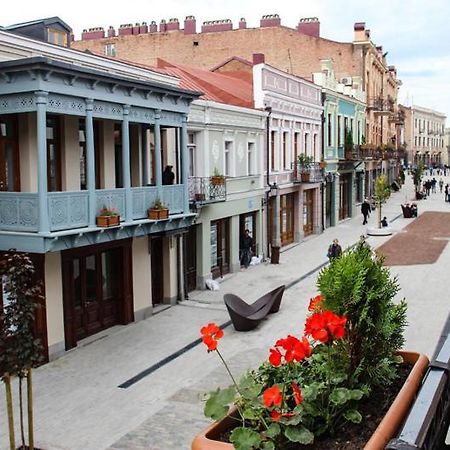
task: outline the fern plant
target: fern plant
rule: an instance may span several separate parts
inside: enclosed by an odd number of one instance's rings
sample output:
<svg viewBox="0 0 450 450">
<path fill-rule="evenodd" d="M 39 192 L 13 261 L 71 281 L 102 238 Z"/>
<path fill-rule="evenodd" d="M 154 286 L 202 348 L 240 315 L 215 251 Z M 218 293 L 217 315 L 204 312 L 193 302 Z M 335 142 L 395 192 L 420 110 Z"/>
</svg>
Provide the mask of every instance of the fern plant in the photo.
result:
<svg viewBox="0 0 450 450">
<path fill-rule="evenodd" d="M 400 288 L 396 277 L 392 278 L 388 268 L 383 267 L 383 257 L 374 255 L 369 245 L 362 241 L 356 248 L 347 250 L 332 264 L 323 269 L 319 275 L 317 285 L 324 298 L 324 306 L 338 314 L 347 316 L 348 338 L 341 344 L 348 347 L 342 354 L 348 355 L 349 376 L 355 385 L 366 384 L 370 386 L 385 384 L 396 378 L 396 366 L 398 362 L 395 352 L 401 349 L 404 343 L 403 333 L 406 325 L 406 303 L 404 299 L 396 305 L 393 300 Z"/>
</svg>

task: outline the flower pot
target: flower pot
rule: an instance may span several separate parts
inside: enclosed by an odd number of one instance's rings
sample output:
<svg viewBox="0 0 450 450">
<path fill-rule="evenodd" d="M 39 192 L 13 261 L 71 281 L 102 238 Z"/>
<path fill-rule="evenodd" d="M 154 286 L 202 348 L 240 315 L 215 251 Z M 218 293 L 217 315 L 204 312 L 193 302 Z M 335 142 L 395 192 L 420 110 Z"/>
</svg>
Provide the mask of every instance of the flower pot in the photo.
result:
<svg viewBox="0 0 450 450">
<path fill-rule="evenodd" d="M 210 179 L 211 184 L 214 185 L 224 185 L 225 181 L 224 177 L 222 176 L 212 176 Z"/>
<path fill-rule="evenodd" d="M 205 201 L 205 194 L 201 193 L 196 193 L 195 196 L 195 201 Z"/>
<path fill-rule="evenodd" d="M 169 210 L 167 209 L 157 209 L 152 208 L 148 209 L 148 218 L 151 220 L 158 220 L 167 219 L 169 215 Z"/>
<path fill-rule="evenodd" d="M 120 216 L 118 215 L 113 215 L 109 216 L 97 216 L 96 219 L 96 225 L 99 227 L 107 227 L 118 226 L 120 223 Z"/>
<path fill-rule="evenodd" d="M 391 406 L 370 439 L 365 446 L 363 450 L 383 450 L 390 439 L 394 438 L 405 418 L 415 398 L 416 394 L 419 389 L 429 363 L 428 359 L 425 355 L 417 353 L 400 351 L 399 353 L 403 358 L 406 363 L 413 364 L 411 371 L 402 387 Z M 209 426 L 202 432 L 195 437 L 192 443 L 191 450 L 231 450 L 234 448 L 232 444 L 223 442 L 216 440 L 222 433 L 231 427 L 237 422 L 228 416 L 222 420 L 215 422 Z"/>
<path fill-rule="evenodd" d="M 306 183 L 310 182 L 310 172 L 302 172 L 301 175 L 301 181 L 304 182 L 308 182 Z"/>
</svg>

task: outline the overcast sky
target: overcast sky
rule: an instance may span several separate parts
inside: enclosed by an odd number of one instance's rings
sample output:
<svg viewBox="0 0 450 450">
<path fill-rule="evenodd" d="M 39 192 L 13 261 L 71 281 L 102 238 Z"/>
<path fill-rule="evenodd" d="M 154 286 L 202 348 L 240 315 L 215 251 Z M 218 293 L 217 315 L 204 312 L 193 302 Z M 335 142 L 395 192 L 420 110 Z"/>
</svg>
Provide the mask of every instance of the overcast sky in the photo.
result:
<svg viewBox="0 0 450 450">
<path fill-rule="evenodd" d="M 371 31 L 371 38 L 376 45 L 382 45 L 384 52 L 388 51 L 387 60 L 389 65 L 396 65 L 398 76 L 403 82 L 398 101 L 407 105 L 415 104 L 444 112 L 447 116 L 447 125 L 450 125 L 450 41 L 446 32 L 450 18 L 450 0 L 279 0 L 275 2 L 267 0 L 164 0 L 160 1 L 150 0 L 77 0 L 56 2 L 49 0 L 15 0 L 2 9 L 0 17 L 0 26 L 46 17 L 58 16 L 72 27 L 78 39 L 83 28 L 112 25 L 117 28 L 120 24 L 155 20 L 159 25 L 160 19 L 178 18 L 182 24 L 186 15 L 194 15 L 197 20 L 197 32 L 204 20 L 231 19 L 236 28 L 240 17 L 246 17 L 248 27 L 257 27 L 262 15 L 278 13 L 284 26 L 296 27 L 299 18 L 317 16 L 321 23 L 321 36 L 338 41 L 349 42 L 353 40 L 353 22 L 364 22 Z"/>
</svg>

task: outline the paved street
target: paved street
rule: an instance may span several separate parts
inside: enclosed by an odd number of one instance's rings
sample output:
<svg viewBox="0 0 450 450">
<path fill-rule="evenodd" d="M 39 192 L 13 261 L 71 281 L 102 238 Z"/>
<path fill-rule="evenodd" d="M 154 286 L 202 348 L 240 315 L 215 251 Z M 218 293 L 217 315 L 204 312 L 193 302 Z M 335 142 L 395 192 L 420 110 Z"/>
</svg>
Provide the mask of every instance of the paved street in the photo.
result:
<svg viewBox="0 0 450 450">
<path fill-rule="evenodd" d="M 280 284 L 291 285 L 285 293 L 279 314 L 272 316 L 251 333 L 237 333 L 231 326 L 225 327 L 225 336 L 220 343 L 222 352 L 236 375 L 267 357 L 268 348 L 278 338 L 291 333 L 301 333 L 309 299 L 316 293 L 315 283 L 318 268 L 325 263 L 327 247 L 336 236 L 343 247 L 352 246 L 367 229 L 362 223 L 362 216 L 358 215 L 319 235 L 308 238 L 302 244 L 292 246 L 281 253 L 279 265 L 262 264 L 228 276 L 222 281 L 219 292 L 201 291 L 190 293 L 190 300 L 161 312 L 144 321 L 111 329 L 55 361 L 36 370 L 34 380 L 35 389 L 36 445 L 44 449 L 96 450 L 107 449 L 188 450 L 193 436 L 209 422 L 203 416 L 202 395 L 215 386 L 228 384 L 227 376 L 216 355 L 207 353 L 202 344 L 179 351 L 198 339 L 200 327 L 209 322 L 226 323 L 228 318 L 222 299 L 224 292 L 235 292 L 250 302 Z M 401 287 L 400 297 L 407 298 L 409 324 L 406 334 L 406 348 L 423 352 L 431 356 L 449 311 L 446 282 L 450 265 L 450 246 L 446 246 L 435 263 L 392 267 L 392 273 L 398 276 Z M 413 220 L 402 218 L 400 204 L 413 198 L 413 187 L 409 178 L 407 184 L 383 206 L 383 211 L 395 232 L 399 232 Z M 432 194 L 430 198 L 418 203 L 419 214 L 428 211 L 450 212 L 450 204 L 444 202 L 443 194 Z M 118 386 L 177 352 L 178 356 L 153 369 L 139 381 L 124 389 Z M 5 413 L 2 407 L 0 419 L 0 449 L 7 449 L 7 439 Z M 377 248 L 390 237 L 370 237 L 367 242 Z M 375 226 L 377 215 L 377 210 L 369 218 L 369 226 Z M 1 405 L 5 404 L 3 390 L 0 396 Z"/>
</svg>

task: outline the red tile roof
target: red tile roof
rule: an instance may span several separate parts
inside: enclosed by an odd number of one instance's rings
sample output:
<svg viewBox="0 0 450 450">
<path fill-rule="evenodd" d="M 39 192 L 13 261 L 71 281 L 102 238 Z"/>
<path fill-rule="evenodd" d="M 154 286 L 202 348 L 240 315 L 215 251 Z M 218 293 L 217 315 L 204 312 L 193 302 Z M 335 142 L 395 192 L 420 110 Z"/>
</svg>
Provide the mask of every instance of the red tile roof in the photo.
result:
<svg viewBox="0 0 450 450">
<path fill-rule="evenodd" d="M 158 58 L 157 67 L 164 70 L 167 74 L 179 77 L 181 81 L 180 87 L 200 91 L 204 93 L 200 98 L 204 99 L 233 105 L 253 108 L 253 87 L 251 78 L 245 73 L 234 73 L 233 76 L 207 71 L 193 67 L 169 62 L 162 59 Z"/>
</svg>

